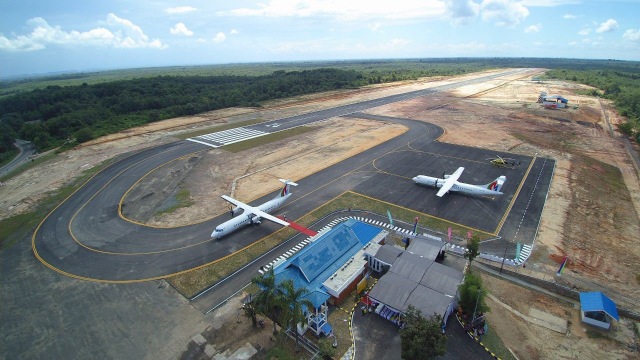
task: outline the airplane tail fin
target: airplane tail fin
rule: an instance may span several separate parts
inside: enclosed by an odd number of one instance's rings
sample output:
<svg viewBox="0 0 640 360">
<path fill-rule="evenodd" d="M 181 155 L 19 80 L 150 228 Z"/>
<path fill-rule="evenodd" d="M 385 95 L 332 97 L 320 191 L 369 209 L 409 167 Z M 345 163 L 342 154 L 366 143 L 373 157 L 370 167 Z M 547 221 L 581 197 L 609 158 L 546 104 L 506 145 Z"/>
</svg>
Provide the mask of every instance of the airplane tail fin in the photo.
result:
<svg viewBox="0 0 640 360">
<path fill-rule="evenodd" d="M 298 186 L 298 184 L 289 180 L 281 179 L 278 180 L 285 184 L 283 188 L 280 192 L 278 196 L 276 196 L 276 198 L 283 197 L 289 194 L 290 194 L 290 186 Z"/>
<path fill-rule="evenodd" d="M 503 185 L 506 180 L 506 177 L 504 176 L 500 176 L 490 183 L 486 185 L 486 188 L 493 191 L 500 192 Z"/>
</svg>

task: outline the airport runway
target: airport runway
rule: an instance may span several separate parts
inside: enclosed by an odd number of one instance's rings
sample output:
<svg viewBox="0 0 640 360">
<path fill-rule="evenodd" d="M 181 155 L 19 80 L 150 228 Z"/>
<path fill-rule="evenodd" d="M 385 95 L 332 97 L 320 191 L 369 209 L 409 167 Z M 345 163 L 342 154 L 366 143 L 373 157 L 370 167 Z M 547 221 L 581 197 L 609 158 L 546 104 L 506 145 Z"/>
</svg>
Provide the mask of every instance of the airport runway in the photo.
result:
<svg viewBox="0 0 640 360">
<path fill-rule="evenodd" d="M 553 167 L 550 160 L 519 157 L 523 164 L 515 169 L 493 168 L 484 158 L 495 156 L 494 152 L 434 142 L 442 133 L 441 129 L 433 125 L 408 119 L 384 119 L 407 125 L 411 129 L 404 134 L 306 178 L 296 180 L 300 185 L 294 189 L 292 199 L 280 212 L 293 219 L 300 217 L 345 191 L 351 190 L 429 214 L 451 220 L 485 232 L 515 236 L 522 241 L 533 241 Z M 65 275 L 87 280 L 113 282 L 133 282 L 161 278 L 208 263 L 234 252 L 276 230 L 279 226 L 266 222 L 256 227 L 248 227 L 216 242 L 209 238 L 212 229 L 228 217 L 223 216 L 202 223 L 176 228 L 155 228 L 131 222 L 121 217 L 118 206 L 124 193 L 148 172 L 174 159 L 208 150 L 210 146 L 220 146 L 202 141 L 181 141 L 130 154 L 97 174 L 47 216 L 34 233 L 32 245 L 35 256 L 45 265 Z M 365 117 L 370 115 L 357 113 L 381 105 L 418 97 L 429 101 L 429 94 L 518 72 L 514 70 L 481 78 L 334 108 L 246 127 L 265 133 L 277 131 L 332 117 L 346 115 Z M 503 172 L 508 181 L 503 188 L 505 195 L 498 199 L 474 198 L 453 194 L 440 198 L 435 198 L 435 190 L 415 185 L 410 179 L 417 174 L 441 176 L 443 171 L 452 172 L 460 166 L 466 167 L 460 181 L 472 183 L 488 183 Z M 257 205 L 272 198 L 274 193 L 252 202 Z M 512 158 L 516 155 L 499 153 Z"/>
</svg>

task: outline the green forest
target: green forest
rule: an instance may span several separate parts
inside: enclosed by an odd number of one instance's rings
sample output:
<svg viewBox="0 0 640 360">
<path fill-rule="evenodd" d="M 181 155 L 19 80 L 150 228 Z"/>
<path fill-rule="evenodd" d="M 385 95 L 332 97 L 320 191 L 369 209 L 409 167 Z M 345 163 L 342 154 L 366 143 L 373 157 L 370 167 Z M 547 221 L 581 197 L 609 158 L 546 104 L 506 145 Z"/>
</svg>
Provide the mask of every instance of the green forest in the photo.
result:
<svg viewBox="0 0 640 360">
<path fill-rule="evenodd" d="M 10 158 L 15 152 L 14 139 L 19 138 L 33 142 L 40 151 L 60 147 L 64 149 L 100 136 L 148 123 L 179 116 L 191 115 L 218 109 L 237 106 L 258 107 L 264 101 L 325 91 L 360 87 L 366 85 L 435 76 L 456 75 L 495 68 L 518 67 L 552 68 L 545 76 L 588 84 L 601 89 L 590 94 L 612 99 L 622 114 L 629 118 L 629 123 L 622 126 L 621 130 L 638 138 L 640 117 L 640 62 L 600 60 L 513 58 L 452 58 L 447 59 L 378 60 L 248 64 L 136 69 L 89 73 L 79 73 L 1 82 L 0 103 L 0 160 Z"/>
</svg>

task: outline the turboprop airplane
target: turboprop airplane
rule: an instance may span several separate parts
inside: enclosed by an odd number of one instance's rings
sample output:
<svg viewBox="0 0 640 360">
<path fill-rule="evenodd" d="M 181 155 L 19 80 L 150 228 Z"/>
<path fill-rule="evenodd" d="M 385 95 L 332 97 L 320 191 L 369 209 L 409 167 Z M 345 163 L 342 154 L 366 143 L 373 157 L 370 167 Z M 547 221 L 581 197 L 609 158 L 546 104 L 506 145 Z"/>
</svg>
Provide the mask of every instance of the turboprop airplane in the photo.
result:
<svg viewBox="0 0 640 360">
<path fill-rule="evenodd" d="M 231 211 L 232 216 L 236 214 L 239 210 L 243 210 L 242 214 L 227 221 L 217 226 L 210 236 L 213 238 L 218 239 L 244 226 L 251 224 L 259 224 L 261 219 L 266 219 L 287 227 L 289 223 L 269 214 L 282 206 L 287 200 L 291 194 L 289 190 L 290 186 L 296 186 L 299 185 L 289 180 L 278 179 L 285 184 L 284 187 L 276 197 L 256 207 L 251 206 L 223 194 L 221 197 L 235 206 Z"/>
<path fill-rule="evenodd" d="M 464 167 L 459 167 L 452 175 L 444 175 L 444 179 L 421 175 L 414 177 L 413 180 L 418 184 L 436 187 L 440 189 L 436 195 L 440 197 L 451 191 L 474 195 L 490 195 L 488 196 L 502 195 L 501 188 L 506 180 L 506 176 L 500 176 L 490 183 L 485 185 L 475 185 L 463 183 L 457 181 L 464 170 Z"/>
</svg>

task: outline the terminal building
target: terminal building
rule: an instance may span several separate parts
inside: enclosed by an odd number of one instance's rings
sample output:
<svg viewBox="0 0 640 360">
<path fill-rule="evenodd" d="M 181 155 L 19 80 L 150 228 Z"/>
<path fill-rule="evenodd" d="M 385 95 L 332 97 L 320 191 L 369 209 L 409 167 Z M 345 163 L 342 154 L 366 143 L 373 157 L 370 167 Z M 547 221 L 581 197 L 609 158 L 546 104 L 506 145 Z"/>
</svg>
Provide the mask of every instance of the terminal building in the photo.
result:
<svg viewBox="0 0 640 360">
<path fill-rule="evenodd" d="M 302 334 L 308 329 L 317 336 L 331 334 L 332 328 L 328 321 L 328 306 L 339 304 L 361 284 L 364 277 L 371 272 L 375 272 L 380 278 L 369 294 L 369 299 L 375 306 L 376 312 L 388 319 L 399 321 L 401 315 L 411 304 L 420 310 L 426 318 L 434 313 L 442 315 L 445 320 L 456 305 L 457 288 L 463 277 L 462 272 L 435 262 L 444 255 L 444 242 L 427 238 L 415 237 L 405 249 L 384 243 L 390 232 L 379 227 L 353 218 L 349 218 L 324 231 L 311 238 L 308 244 L 287 258 L 282 258 L 273 265 L 276 283 L 291 279 L 296 289 L 304 288 L 309 291 L 305 298 L 311 302 L 314 308 L 306 311 L 307 324 L 298 326 L 298 332 Z"/>
<path fill-rule="evenodd" d="M 308 245 L 289 258 L 275 266 L 274 272 L 277 284 L 285 280 L 292 280 L 296 289 L 305 288 L 310 292 L 304 297 L 314 305 L 314 309 L 307 312 L 308 328 L 317 335 L 323 334 L 327 335 L 331 333 L 331 327 L 327 321 L 327 304 L 338 304 L 348 295 L 355 290 L 357 285 L 363 278 L 367 271 L 368 265 L 368 258 L 375 254 L 388 234 L 387 230 L 353 219 L 349 219 L 338 224 L 327 231 L 319 233 Z"/>
</svg>

